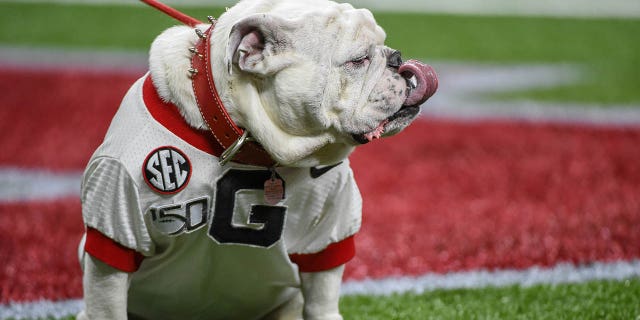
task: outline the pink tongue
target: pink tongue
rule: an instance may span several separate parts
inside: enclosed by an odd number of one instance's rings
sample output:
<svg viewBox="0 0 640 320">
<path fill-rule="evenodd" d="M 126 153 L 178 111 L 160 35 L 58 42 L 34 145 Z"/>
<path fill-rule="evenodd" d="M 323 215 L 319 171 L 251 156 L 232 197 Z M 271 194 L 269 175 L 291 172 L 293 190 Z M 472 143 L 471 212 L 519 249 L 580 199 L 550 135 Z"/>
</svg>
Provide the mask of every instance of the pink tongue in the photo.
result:
<svg viewBox="0 0 640 320">
<path fill-rule="evenodd" d="M 412 89 L 404 104 L 406 106 L 411 106 L 420 105 L 423 103 L 436 92 L 438 85 L 438 78 L 434 69 L 428 65 L 416 60 L 408 60 L 399 67 L 399 73 L 404 77 L 408 79 L 415 76 L 416 82 L 417 82 L 416 87 Z"/>
</svg>

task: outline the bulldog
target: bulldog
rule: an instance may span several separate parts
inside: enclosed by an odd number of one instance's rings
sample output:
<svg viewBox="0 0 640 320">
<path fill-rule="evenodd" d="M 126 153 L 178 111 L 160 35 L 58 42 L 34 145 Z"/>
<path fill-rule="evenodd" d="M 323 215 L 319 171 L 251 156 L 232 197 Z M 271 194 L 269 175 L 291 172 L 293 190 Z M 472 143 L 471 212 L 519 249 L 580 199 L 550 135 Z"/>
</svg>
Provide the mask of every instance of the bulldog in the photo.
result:
<svg viewBox="0 0 640 320">
<path fill-rule="evenodd" d="M 341 280 L 345 264 L 356 254 L 354 237 L 361 225 L 361 199 L 347 158 L 356 146 L 399 133 L 417 117 L 421 106 L 437 89 L 437 78 L 432 67 L 415 60 L 403 62 L 399 51 L 384 46 L 385 33 L 369 11 L 325 0 L 243 0 L 211 23 L 199 23 L 191 18 L 183 18 L 189 25 L 169 28 L 154 40 L 149 53 L 150 72 L 133 84 L 113 119 L 103 143 L 95 152 L 85 170 L 81 195 L 85 234 L 79 251 L 83 272 L 85 310 L 77 318 L 84 319 L 342 319 L 338 306 Z"/>
</svg>

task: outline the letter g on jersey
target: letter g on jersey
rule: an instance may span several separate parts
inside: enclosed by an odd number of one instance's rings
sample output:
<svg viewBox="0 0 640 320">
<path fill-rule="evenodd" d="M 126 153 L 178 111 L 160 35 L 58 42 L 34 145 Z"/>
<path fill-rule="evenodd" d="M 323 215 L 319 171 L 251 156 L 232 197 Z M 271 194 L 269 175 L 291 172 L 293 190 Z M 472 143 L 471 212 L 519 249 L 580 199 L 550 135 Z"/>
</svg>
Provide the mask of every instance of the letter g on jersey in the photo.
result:
<svg viewBox="0 0 640 320">
<path fill-rule="evenodd" d="M 154 190 L 162 194 L 171 194 L 179 192 L 187 185 L 191 175 L 191 165 L 187 157 L 183 152 L 176 148 L 171 146 L 166 146 L 155 149 L 149 154 L 144 162 L 142 170 L 145 182 Z"/>
</svg>

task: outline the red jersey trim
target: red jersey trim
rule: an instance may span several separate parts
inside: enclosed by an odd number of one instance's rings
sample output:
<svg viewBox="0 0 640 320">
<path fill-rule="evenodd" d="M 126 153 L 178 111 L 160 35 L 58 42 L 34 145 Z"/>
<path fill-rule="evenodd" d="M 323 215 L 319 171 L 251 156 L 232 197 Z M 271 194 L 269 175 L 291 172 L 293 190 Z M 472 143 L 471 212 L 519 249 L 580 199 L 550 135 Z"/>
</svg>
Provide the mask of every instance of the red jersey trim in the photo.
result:
<svg viewBox="0 0 640 320">
<path fill-rule="evenodd" d="M 87 227 L 86 234 L 86 240 L 84 250 L 93 257 L 116 269 L 130 273 L 137 271 L 145 257 L 135 250 L 128 248 L 118 243 L 104 235 L 95 229 Z"/>
<path fill-rule="evenodd" d="M 162 100 L 154 86 L 150 76 L 146 76 L 143 85 L 143 100 L 148 111 L 154 119 L 168 130 L 189 144 L 202 151 L 218 157 L 222 154 L 223 150 L 215 141 L 208 130 L 198 130 L 190 126 L 184 119 L 175 105 Z"/>
<path fill-rule="evenodd" d="M 289 255 L 291 261 L 297 264 L 300 272 L 316 272 L 330 270 L 346 263 L 352 259 L 355 255 L 355 244 L 354 235 L 339 242 L 330 244 L 326 249 L 318 253 L 310 254 L 293 254 Z"/>
</svg>

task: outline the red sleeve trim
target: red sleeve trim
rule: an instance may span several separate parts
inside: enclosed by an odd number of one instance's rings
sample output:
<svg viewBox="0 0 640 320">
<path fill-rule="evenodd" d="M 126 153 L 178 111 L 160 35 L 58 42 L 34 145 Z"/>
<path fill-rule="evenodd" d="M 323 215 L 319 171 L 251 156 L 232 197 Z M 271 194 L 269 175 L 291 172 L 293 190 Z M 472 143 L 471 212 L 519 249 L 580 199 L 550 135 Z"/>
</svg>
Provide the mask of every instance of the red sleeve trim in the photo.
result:
<svg viewBox="0 0 640 320">
<path fill-rule="evenodd" d="M 344 264 L 351 260 L 355 255 L 355 246 L 354 235 L 339 242 L 330 244 L 327 248 L 320 252 L 312 254 L 293 254 L 289 255 L 291 261 L 297 264 L 301 272 L 318 272 L 332 269 Z"/>
<path fill-rule="evenodd" d="M 104 235 L 95 229 L 88 227 L 86 231 L 86 240 L 84 249 L 88 254 L 110 266 L 119 270 L 130 273 L 134 272 L 138 270 L 144 258 L 144 256 L 138 252 L 122 245 Z"/>
</svg>

